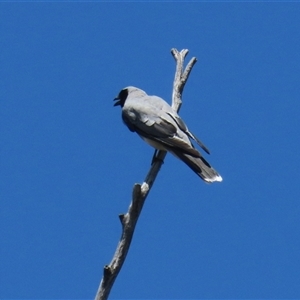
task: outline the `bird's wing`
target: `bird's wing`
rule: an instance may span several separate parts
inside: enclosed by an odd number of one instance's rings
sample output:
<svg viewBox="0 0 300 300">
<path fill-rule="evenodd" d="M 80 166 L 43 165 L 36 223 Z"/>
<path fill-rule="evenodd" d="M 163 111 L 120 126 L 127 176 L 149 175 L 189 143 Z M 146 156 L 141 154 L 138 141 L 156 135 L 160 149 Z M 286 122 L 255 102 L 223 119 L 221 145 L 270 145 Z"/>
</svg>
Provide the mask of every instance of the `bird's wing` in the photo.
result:
<svg viewBox="0 0 300 300">
<path fill-rule="evenodd" d="M 159 97 L 155 96 L 149 96 L 151 97 L 151 101 L 155 107 L 159 108 L 160 109 L 170 116 L 176 123 L 179 128 L 188 136 L 196 142 L 206 153 L 210 154 L 209 150 L 195 135 L 189 131 L 186 125 L 182 119 L 180 117 L 166 101 Z"/>
<path fill-rule="evenodd" d="M 173 120 L 177 123 L 178 127 L 184 132 L 200 146 L 206 153 L 210 154 L 210 152 L 208 148 L 193 134 L 189 131 L 186 125 L 183 120 L 179 117 L 179 115 L 173 112 L 168 112 L 168 113 Z"/>
<path fill-rule="evenodd" d="M 192 146 L 186 133 L 182 131 L 175 120 L 167 113 L 153 105 L 149 104 L 149 98 L 148 101 L 132 100 L 127 102 L 122 111 L 122 117 L 124 122 L 131 131 L 137 132 L 140 136 L 162 144 L 167 148 L 177 148 L 184 152 L 194 156 L 199 157 L 200 153 Z"/>
</svg>

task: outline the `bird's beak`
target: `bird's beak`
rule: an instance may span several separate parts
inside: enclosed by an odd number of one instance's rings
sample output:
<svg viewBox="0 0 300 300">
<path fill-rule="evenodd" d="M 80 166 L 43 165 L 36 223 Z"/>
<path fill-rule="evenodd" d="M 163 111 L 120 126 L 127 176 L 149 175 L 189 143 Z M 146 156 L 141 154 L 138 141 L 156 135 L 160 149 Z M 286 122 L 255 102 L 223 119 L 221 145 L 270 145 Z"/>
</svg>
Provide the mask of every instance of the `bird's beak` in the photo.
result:
<svg viewBox="0 0 300 300">
<path fill-rule="evenodd" d="M 116 97 L 112 100 L 117 102 L 114 103 L 114 107 L 115 106 L 121 105 L 121 102 L 118 96 Z M 117 101 L 115 100 L 119 100 Z"/>
</svg>

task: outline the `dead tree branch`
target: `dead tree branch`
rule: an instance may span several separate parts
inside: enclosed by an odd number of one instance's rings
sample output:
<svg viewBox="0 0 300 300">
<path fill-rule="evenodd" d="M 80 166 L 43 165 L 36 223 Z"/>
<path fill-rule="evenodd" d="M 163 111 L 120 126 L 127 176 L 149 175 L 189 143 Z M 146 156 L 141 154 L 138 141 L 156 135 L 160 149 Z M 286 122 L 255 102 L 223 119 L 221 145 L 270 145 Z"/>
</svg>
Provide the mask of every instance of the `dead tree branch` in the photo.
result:
<svg viewBox="0 0 300 300">
<path fill-rule="evenodd" d="M 137 222 L 147 196 L 163 163 L 166 153 L 165 151 L 159 151 L 154 162 L 151 167 L 146 177 L 145 181 L 141 184 L 134 184 L 132 195 L 132 200 L 127 213 L 119 215 L 122 226 L 122 234 L 113 258 L 109 265 L 104 266 L 103 276 L 96 295 L 95 300 L 103 300 L 107 299 L 116 278 L 122 267 L 127 255 L 131 242 L 135 228 Z M 197 61 L 195 57 L 193 57 L 184 70 L 184 60 L 188 52 L 187 48 L 179 52 L 177 49 L 173 48 L 171 52 L 176 62 L 176 71 L 173 85 L 172 104 L 173 109 L 178 112 L 182 103 L 181 97 L 186 82 L 193 67 Z"/>
</svg>

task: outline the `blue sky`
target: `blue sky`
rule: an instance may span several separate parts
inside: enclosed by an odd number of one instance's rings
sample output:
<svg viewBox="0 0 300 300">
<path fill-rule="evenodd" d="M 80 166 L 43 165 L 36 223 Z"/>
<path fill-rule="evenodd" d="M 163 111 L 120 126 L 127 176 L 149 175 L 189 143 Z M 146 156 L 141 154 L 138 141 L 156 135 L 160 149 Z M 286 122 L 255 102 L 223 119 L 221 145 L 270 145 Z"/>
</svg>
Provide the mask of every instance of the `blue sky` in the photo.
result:
<svg viewBox="0 0 300 300">
<path fill-rule="evenodd" d="M 0 151 L 0 196 L 1 200 L 0 223 L 0 273 L 1 279 L 0 298 L 26 298 L 81 299 L 94 297 L 102 275 L 103 266 L 111 260 L 121 233 L 118 214 L 127 211 L 134 183 L 143 181 L 149 169 L 153 150 L 122 124 L 120 108 L 113 107 L 113 99 L 124 86 L 133 85 L 141 88 L 151 95 L 158 95 L 170 102 L 175 65 L 170 48 L 189 49 L 188 61 L 194 55 L 198 60 L 185 87 L 180 114 L 190 128 L 211 150 L 211 156 L 204 156 L 222 175 L 224 182 L 206 185 L 182 162 L 168 155 L 143 209 L 127 259 L 111 293 L 111 299 L 177 299 L 300 298 L 300 186 L 299 182 L 300 76 L 300 3 L 236 3 L 213 2 L 195 3 L 69 3 L 1 2 L 0 7 L 1 61 L 0 76 L 0 124 L 1 128 Z"/>
</svg>

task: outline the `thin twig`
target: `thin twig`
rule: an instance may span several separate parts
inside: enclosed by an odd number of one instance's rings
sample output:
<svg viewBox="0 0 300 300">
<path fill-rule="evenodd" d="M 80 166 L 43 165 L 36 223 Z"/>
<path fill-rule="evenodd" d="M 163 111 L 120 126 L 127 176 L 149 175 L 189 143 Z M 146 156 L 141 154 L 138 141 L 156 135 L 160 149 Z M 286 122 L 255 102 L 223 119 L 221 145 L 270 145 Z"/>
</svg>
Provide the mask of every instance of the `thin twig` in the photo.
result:
<svg viewBox="0 0 300 300">
<path fill-rule="evenodd" d="M 165 157 L 167 153 L 164 151 L 159 151 L 142 185 L 138 184 L 133 185 L 132 200 L 128 212 L 119 216 L 122 226 L 122 234 L 113 258 L 109 265 L 104 266 L 103 276 L 96 295 L 95 300 L 106 300 L 108 297 L 115 280 L 122 267 L 127 255 L 136 225 L 138 219 L 147 196 L 163 163 Z M 189 51 L 186 48 L 179 52 L 177 49 L 173 48 L 171 52 L 176 61 L 176 69 L 173 87 L 172 102 L 172 106 L 175 111 L 179 111 L 182 102 L 181 97 L 185 84 L 193 67 L 196 62 L 196 58 L 193 57 L 184 70 L 184 60 Z"/>
</svg>

